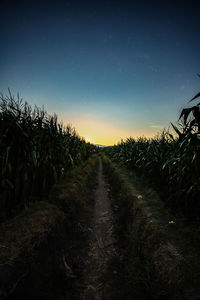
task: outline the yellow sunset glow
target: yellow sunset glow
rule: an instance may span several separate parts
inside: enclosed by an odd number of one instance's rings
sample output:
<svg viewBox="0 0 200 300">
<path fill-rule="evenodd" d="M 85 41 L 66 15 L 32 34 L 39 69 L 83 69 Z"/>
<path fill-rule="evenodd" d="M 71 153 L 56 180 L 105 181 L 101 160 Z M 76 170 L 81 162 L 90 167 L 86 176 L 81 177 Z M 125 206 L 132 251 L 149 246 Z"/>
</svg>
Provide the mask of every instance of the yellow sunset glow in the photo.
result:
<svg viewBox="0 0 200 300">
<path fill-rule="evenodd" d="M 117 126 L 104 121 L 92 119 L 87 119 L 81 118 L 83 119 L 76 119 L 72 120 L 72 124 L 76 129 L 79 135 L 85 138 L 86 141 L 95 144 L 106 145 L 104 146 L 112 145 L 116 144 L 121 141 L 121 139 L 125 140 L 127 138 L 132 137 L 136 138 L 143 135 L 143 130 L 129 130 L 123 129 Z M 158 130 L 152 129 L 154 128 L 149 128 L 149 130 L 145 134 L 146 137 L 150 137 L 154 135 Z"/>
</svg>

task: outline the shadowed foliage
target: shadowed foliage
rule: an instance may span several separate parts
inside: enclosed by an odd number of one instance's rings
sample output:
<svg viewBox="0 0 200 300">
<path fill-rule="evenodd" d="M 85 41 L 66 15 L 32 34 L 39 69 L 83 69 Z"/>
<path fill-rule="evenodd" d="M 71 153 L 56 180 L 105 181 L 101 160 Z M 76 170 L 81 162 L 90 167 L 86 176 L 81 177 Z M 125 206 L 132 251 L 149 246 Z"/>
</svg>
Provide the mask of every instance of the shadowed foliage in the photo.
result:
<svg viewBox="0 0 200 300">
<path fill-rule="evenodd" d="M 0 187 L 1 191 L 0 208 L 2 220 L 13 214 L 14 210 L 28 206 L 30 202 L 39 197 L 48 193 L 50 187 L 60 179 L 70 170 L 84 161 L 94 152 L 95 146 L 85 142 L 85 140 L 79 137 L 75 130 L 70 126 L 65 127 L 62 123 L 58 123 L 56 115 L 48 115 L 45 110 L 37 107 L 32 108 L 28 103 L 19 98 L 19 94 L 16 100 L 9 90 L 9 96 L 0 95 Z"/>
<path fill-rule="evenodd" d="M 145 176 L 150 182 L 160 190 L 164 191 L 164 199 L 174 212 L 182 212 L 187 215 L 199 216 L 200 208 L 199 196 L 200 192 L 200 103 L 191 107 L 183 109 L 180 115 L 178 125 L 171 124 L 177 134 L 173 135 L 165 130 L 158 136 L 152 139 L 140 138 L 137 140 L 129 138 L 125 141 L 122 140 L 120 144 L 107 148 L 106 152 L 115 162 L 120 162 L 127 167 L 141 175 Z M 198 92 L 190 101 L 196 100 L 200 95 Z"/>
</svg>

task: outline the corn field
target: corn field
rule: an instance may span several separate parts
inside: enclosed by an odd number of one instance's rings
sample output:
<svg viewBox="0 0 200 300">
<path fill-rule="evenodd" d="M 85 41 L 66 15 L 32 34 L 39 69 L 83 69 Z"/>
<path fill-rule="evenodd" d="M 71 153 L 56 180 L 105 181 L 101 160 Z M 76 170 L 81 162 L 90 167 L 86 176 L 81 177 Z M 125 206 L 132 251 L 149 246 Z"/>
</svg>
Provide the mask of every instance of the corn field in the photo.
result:
<svg viewBox="0 0 200 300">
<path fill-rule="evenodd" d="M 56 115 L 48 115 L 46 111 L 37 107 L 32 108 L 28 103 L 19 98 L 19 94 L 16 100 L 9 91 L 9 96 L 0 95 L 0 187 L 1 191 L 0 196 L 0 221 L 13 214 L 15 210 L 28 206 L 31 201 L 35 201 L 38 197 L 46 195 L 51 186 L 63 177 L 69 170 L 85 161 L 95 151 L 95 147 L 78 136 L 75 130 L 69 126 L 65 127 L 60 123 L 58 123 Z"/>
<path fill-rule="evenodd" d="M 145 177 L 149 183 L 158 189 L 158 191 L 162 191 L 162 195 L 167 204 L 175 213 L 180 212 L 186 215 L 199 217 L 200 209 L 200 103 L 195 104 L 197 105 L 183 109 L 178 120 L 178 126 L 171 125 L 176 133 L 172 134 L 165 130 L 158 136 L 152 139 L 142 138 L 136 139 L 130 138 L 112 147 L 107 148 L 107 154 L 115 161 L 121 163 L 138 174 Z M 199 93 L 189 101 L 195 101 L 200 95 Z"/>
</svg>

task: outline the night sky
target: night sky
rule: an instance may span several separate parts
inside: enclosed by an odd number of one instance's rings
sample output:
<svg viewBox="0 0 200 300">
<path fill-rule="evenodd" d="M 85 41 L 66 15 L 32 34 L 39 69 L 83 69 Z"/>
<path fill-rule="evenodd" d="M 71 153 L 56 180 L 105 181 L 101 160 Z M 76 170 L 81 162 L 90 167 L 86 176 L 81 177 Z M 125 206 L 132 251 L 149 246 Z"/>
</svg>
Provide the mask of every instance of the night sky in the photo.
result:
<svg viewBox="0 0 200 300">
<path fill-rule="evenodd" d="M 91 142 L 106 145 L 111 145 L 127 137 L 152 136 L 170 125 L 170 121 L 175 122 L 180 111 L 195 94 L 200 91 L 200 78 L 195 74 L 200 73 L 200 7 L 195 2 L 173 1 L 143 1 L 139 2 L 131 1 L 94 1 L 33 1 L 3 1 L 0 7 L 0 92 L 7 94 L 8 86 L 15 95 L 19 92 L 21 97 L 30 103 L 40 106 L 44 105 L 46 110 L 50 113 L 56 112 L 60 120 L 67 124 L 72 124 L 77 130 L 79 134 Z"/>
</svg>

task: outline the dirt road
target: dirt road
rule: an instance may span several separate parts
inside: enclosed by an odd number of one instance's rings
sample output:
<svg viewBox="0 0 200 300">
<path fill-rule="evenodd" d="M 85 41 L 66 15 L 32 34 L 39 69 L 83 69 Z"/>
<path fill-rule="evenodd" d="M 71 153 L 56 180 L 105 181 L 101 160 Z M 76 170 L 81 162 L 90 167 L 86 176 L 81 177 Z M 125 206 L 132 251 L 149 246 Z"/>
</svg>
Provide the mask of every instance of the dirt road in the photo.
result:
<svg viewBox="0 0 200 300">
<path fill-rule="evenodd" d="M 85 290 L 81 298 L 81 299 L 86 300 L 93 299 L 98 300 L 103 299 L 107 299 L 107 292 L 108 286 L 105 285 L 102 280 L 102 276 L 106 269 L 109 260 L 115 253 L 114 241 L 113 230 L 113 217 L 111 205 L 110 200 L 108 196 L 108 186 L 105 181 L 102 170 L 102 162 L 100 157 L 99 159 L 98 182 L 98 186 L 95 193 L 95 203 L 93 215 L 93 225 L 91 229 L 91 236 L 90 247 L 87 262 L 86 260 L 85 279 Z"/>
</svg>

